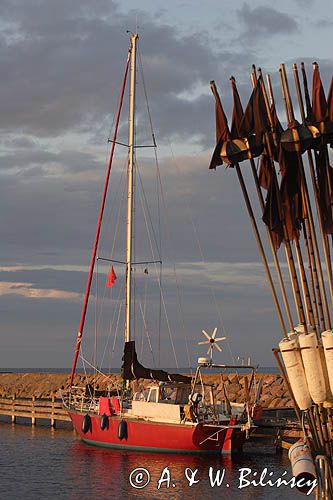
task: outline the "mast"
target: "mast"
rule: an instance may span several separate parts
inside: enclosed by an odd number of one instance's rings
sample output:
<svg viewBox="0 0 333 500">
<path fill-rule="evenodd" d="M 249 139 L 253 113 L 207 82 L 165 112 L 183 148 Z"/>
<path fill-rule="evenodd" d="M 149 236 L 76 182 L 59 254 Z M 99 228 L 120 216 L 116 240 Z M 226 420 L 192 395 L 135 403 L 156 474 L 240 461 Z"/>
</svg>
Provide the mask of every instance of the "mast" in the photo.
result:
<svg viewBox="0 0 333 500">
<path fill-rule="evenodd" d="M 135 128 L 135 95 L 136 73 L 136 46 L 138 37 L 137 33 L 131 35 L 131 46 L 130 50 L 131 54 L 130 65 L 130 91 L 129 114 L 129 119 L 128 142 L 129 147 L 128 158 L 128 170 L 127 174 L 128 180 L 127 207 L 126 240 L 126 298 L 125 321 L 125 342 L 131 341 L 131 303 L 132 281 L 132 235 L 133 229 L 132 225 L 133 207 L 133 176 L 134 154 Z"/>
<path fill-rule="evenodd" d="M 129 65 L 129 60 L 130 52 L 128 54 L 125 71 L 119 100 L 114 132 L 108 166 L 104 186 L 99 215 L 97 225 L 95 239 L 91 257 L 90 266 L 82 310 L 81 315 L 80 323 L 78 331 L 70 379 L 70 386 L 72 386 L 79 353 L 80 350 L 82 337 L 84 329 L 85 321 L 89 298 L 94 269 L 97 253 L 101 228 L 105 205 L 107 194 L 111 171 L 117 136 L 121 113 Z"/>
</svg>

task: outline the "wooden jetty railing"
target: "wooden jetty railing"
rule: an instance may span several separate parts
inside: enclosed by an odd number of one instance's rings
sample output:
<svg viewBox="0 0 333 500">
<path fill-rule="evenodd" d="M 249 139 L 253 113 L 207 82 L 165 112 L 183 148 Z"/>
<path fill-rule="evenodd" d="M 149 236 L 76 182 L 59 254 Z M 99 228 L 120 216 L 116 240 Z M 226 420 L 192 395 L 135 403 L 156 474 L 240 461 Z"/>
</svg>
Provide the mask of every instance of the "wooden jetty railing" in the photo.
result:
<svg viewBox="0 0 333 500">
<path fill-rule="evenodd" d="M 49 398 L 38 399 L 33 396 L 30 398 L 17 398 L 15 394 L 10 398 L 0 398 L 0 416 L 10 416 L 12 423 L 16 423 L 16 418 L 19 417 L 27 418 L 31 420 L 31 425 L 36 425 L 36 419 L 45 419 L 50 421 L 51 428 L 56 426 L 56 421 L 60 421 L 71 422 L 67 412 L 63 407 L 62 400 L 53 396 Z"/>
</svg>

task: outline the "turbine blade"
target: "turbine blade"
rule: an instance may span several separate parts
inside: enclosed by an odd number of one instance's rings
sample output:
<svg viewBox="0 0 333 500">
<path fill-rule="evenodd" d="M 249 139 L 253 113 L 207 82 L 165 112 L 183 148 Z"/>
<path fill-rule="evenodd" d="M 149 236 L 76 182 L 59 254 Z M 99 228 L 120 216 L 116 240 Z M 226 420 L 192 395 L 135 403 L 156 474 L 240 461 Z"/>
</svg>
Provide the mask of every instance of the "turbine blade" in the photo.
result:
<svg viewBox="0 0 333 500">
<path fill-rule="evenodd" d="M 221 352 L 222 352 L 222 348 L 217 344 L 215 342 L 215 347 Z"/>
<path fill-rule="evenodd" d="M 215 342 L 223 340 L 226 340 L 226 337 L 218 337 L 220 338 L 215 338 Z"/>
<path fill-rule="evenodd" d="M 204 341 L 198 342 L 199 345 L 208 344 L 211 342 L 207 340 L 208 341 Z"/>
<path fill-rule="evenodd" d="M 202 330 L 202 332 L 204 335 L 204 337 L 205 335 L 207 339 L 210 340 L 210 336 L 208 334 L 205 330 Z"/>
<path fill-rule="evenodd" d="M 212 335 L 212 337 L 214 340 L 217 333 L 217 328 L 214 328 Z"/>
</svg>

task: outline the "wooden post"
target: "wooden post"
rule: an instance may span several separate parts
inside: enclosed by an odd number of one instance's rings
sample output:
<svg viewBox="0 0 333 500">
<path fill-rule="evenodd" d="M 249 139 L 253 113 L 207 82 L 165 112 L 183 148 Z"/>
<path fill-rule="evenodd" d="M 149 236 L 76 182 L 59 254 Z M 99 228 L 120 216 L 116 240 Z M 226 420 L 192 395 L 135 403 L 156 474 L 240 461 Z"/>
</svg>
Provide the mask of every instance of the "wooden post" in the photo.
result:
<svg viewBox="0 0 333 500">
<path fill-rule="evenodd" d="M 316 322 L 321 328 L 321 332 L 326 329 L 325 318 L 323 308 L 322 298 L 320 288 L 316 263 L 312 238 L 311 232 L 308 219 L 305 219 L 303 229 L 304 235 L 306 235 L 305 239 L 306 249 L 308 256 L 308 261 L 311 262 L 311 266 L 309 266 L 310 280 L 310 284 L 312 288 L 313 304 L 313 308 L 315 316 Z"/>
<path fill-rule="evenodd" d="M 15 424 L 16 423 L 15 406 L 16 395 L 15 392 L 12 396 L 12 409 L 11 420 L 12 424 Z"/>
<path fill-rule="evenodd" d="M 307 327 L 301 294 L 300 291 L 292 250 L 288 236 L 285 221 L 283 221 L 284 244 L 287 263 L 289 271 L 293 294 L 299 322 L 304 326 L 305 333 L 308 333 Z M 276 139 L 273 120 L 264 83 L 262 79 L 262 90 L 267 113 L 274 141 L 276 141 Z M 265 141 L 268 153 L 271 160 L 274 166 L 274 157 L 270 145 L 269 137 L 265 133 Z M 278 196 L 279 210 L 283 211 L 281 199 Z M 271 103 L 275 106 L 273 95 L 271 91 Z M 276 175 L 275 169 L 273 169 L 273 175 Z M 255 72 L 254 77 L 256 78 Z"/>
<path fill-rule="evenodd" d="M 56 427 L 56 421 L 54 415 L 54 408 L 55 398 L 54 393 L 52 393 L 51 402 L 51 418 L 50 423 L 51 421 L 51 427 L 54 428 Z"/>
<path fill-rule="evenodd" d="M 331 324 L 329 310 L 322 272 L 321 263 L 317 240 L 316 235 L 311 206 L 310 199 L 307 186 L 305 173 L 301 155 L 298 150 L 298 159 L 299 165 L 303 188 L 303 192 L 306 205 L 307 212 L 309 220 L 310 230 L 313 239 L 314 249 L 318 267 L 320 282 L 321 280 L 323 294 L 324 306 L 328 324 Z M 282 87 L 284 87 L 285 95 L 287 101 L 287 105 L 291 116 L 293 119 L 293 111 L 291 102 L 286 74 L 284 65 L 281 65 L 280 71 L 282 78 Z"/>
<path fill-rule="evenodd" d="M 324 408 L 323 403 L 322 403 L 318 405 L 319 417 L 319 425 L 321 426 L 323 433 L 325 449 L 325 451 L 330 458 L 331 458 L 331 448 L 330 444 L 331 438 L 330 434 L 328 431 L 327 424 L 325 416 L 325 412 Z"/>
<path fill-rule="evenodd" d="M 299 268 L 301 276 L 301 280 L 303 292 L 308 319 L 313 328 L 316 328 L 310 296 L 308 284 L 304 267 L 304 264 L 299 244 L 297 242 L 296 248 Z M 293 109 L 291 103 L 288 85 L 283 63 L 280 67 L 279 72 L 282 95 L 285 108 L 286 118 L 288 123 L 294 120 Z M 302 163 L 301 154 L 298 148 L 294 147 L 296 152 L 301 176 L 301 193 L 303 201 L 306 207 L 307 213 L 310 219 L 311 208 L 309 204 L 309 200 L 306 195 L 307 191 L 306 179 L 302 174 Z"/>
<path fill-rule="evenodd" d="M 313 303 L 313 311 L 315 320 L 315 324 L 319 326 L 324 327 L 323 332 L 325 329 L 325 323 L 318 280 L 318 277 L 314 265 L 315 261 L 314 260 L 313 247 L 312 243 L 311 234 L 308 230 L 309 228 L 307 219 L 304 219 L 303 227 L 305 246 L 308 263 L 308 272 L 310 279 L 311 294 Z M 318 305 L 316 299 L 318 296 Z M 319 310 L 320 312 L 320 320 L 319 317 Z M 315 279 L 316 281 L 316 287 L 315 284 Z"/>
<path fill-rule="evenodd" d="M 323 444 L 314 418 L 313 407 L 312 407 L 305 411 L 307 415 L 311 433 L 314 444 L 314 446 L 317 452 L 318 453 L 322 452 L 323 448 Z"/>
<path fill-rule="evenodd" d="M 307 321 L 315 330 L 316 328 L 316 324 L 312 307 L 310 294 L 305 270 L 304 263 L 299 242 L 296 238 L 295 243 L 295 247 L 298 265 L 300 271 L 301 281 L 301 285 L 303 294 L 305 301 L 305 306 Z"/>
<path fill-rule="evenodd" d="M 331 261 L 330 260 L 328 243 L 327 239 L 327 235 L 325 235 L 319 201 L 313 159 L 311 151 L 309 149 L 307 152 L 314 195 L 315 202 L 317 211 L 322 244 L 327 272 L 331 299 L 333 304 L 333 285 Z M 305 124 L 306 120 L 299 79 L 298 72 L 296 64 L 294 64 L 293 69 L 299 105 L 303 124 Z M 327 302 L 322 273 L 321 263 L 319 260 L 318 267 L 319 275 L 323 298 Z M 331 322 L 329 313 L 327 319 L 328 328 L 331 328 Z M 303 74 L 306 78 L 305 72 L 304 63 L 301 63 Z M 325 311 L 327 314 L 325 301 L 324 303 L 325 307 Z M 303 84 L 306 85 L 306 79 Z"/>
<path fill-rule="evenodd" d="M 31 415 L 32 413 L 31 420 L 31 425 L 34 426 L 36 425 L 35 410 L 35 398 L 36 400 L 35 396 L 32 396 L 32 410 Z"/>
<path fill-rule="evenodd" d="M 285 323 L 274 284 L 271 274 L 270 270 L 262 243 L 260 235 L 250 201 L 244 180 L 241 171 L 240 167 L 238 162 L 235 163 L 235 168 L 243 195 L 247 209 L 250 220 L 254 233 L 259 249 L 259 250 L 265 269 L 270 287 L 273 299 L 277 312 L 283 334 L 287 339 L 287 331 Z M 214 82 L 211 82 L 213 93 L 215 85 Z"/>
<path fill-rule="evenodd" d="M 270 229 L 267 225 L 265 225 L 272 254 L 276 270 L 281 292 L 288 320 L 290 330 L 293 331 L 294 329 L 292 317 L 288 300 L 281 271 L 276 249 L 275 247 Z M 264 200 L 259 181 L 254 161 L 251 155 L 250 160 L 251 169 L 255 184 L 259 200 L 262 213 L 264 213 L 265 205 Z M 252 86 L 255 87 L 256 83 L 255 73 L 252 73 L 251 76 Z"/>
<path fill-rule="evenodd" d="M 239 164 L 235 162 L 235 167 L 241 188 L 248 212 L 251 223 L 254 233 L 259 249 L 262 260 L 266 271 L 267 277 L 269 282 L 272 295 L 276 307 L 282 330 L 283 334 L 287 339 L 287 332 L 285 324 L 279 302 L 269 267 L 257 225 L 255 219 L 250 200 L 247 191 L 245 183 L 243 178 Z"/>
<path fill-rule="evenodd" d="M 268 226 L 265 224 L 271 250 L 273 257 L 280 287 L 281 292 L 282 296 L 288 319 L 289 327 L 292 332 L 294 328 L 291 313 L 287 296 L 283 280 L 280 266 L 277 255 L 277 252 L 274 245 L 271 232 Z M 259 182 L 253 158 L 250 159 L 251 168 L 256 187 L 257 192 L 262 212 L 264 214 L 264 201 Z"/>
</svg>

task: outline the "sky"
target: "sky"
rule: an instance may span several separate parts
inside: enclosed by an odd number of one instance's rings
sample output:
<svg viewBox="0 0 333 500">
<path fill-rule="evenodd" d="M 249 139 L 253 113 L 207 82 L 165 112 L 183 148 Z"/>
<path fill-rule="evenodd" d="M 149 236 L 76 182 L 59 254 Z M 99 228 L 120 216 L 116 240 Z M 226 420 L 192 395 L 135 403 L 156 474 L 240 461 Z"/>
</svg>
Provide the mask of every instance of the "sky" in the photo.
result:
<svg viewBox="0 0 333 500">
<path fill-rule="evenodd" d="M 139 47 L 150 111 L 157 144 L 162 191 L 158 187 L 153 149 L 143 149 L 137 154 L 138 175 L 137 215 L 147 216 L 149 208 L 153 225 L 162 227 L 163 292 L 161 336 L 158 341 L 159 296 L 155 265 L 149 265 L 149 286 L 142 268 L 137 268 L 137 289 L 144 294 L 135 314 L 144 318 L 144 327 L 138 327 L 137 336 L 143 361 L 167 367 L 188 366 L 188 350 L 192 363 L 205 352 L 196 343 L 203 339 L 201 329 L 210 331 L 216 326 L 229 340 L 215 361 L 230 362 L 230 352 L 264 366 L 272 366 L 274 362 L 271 352 L 281 338 L 281 332 L 234 171 L 220 167 L 214 172 L 207 170 L 215 143 L 214 102 L 210 92 L 209 80 L 216 80 L 227 115 L 231 114 L 230 76 L 234 74 L 244 105 L 251 92 L 249 77 L 252 63 L 271 74 L 282 122 L 284 118 L 278 82 L 278 65 L 285 63 L 289 75 L 292 63 L 305 61 L 310 75 L 313 60 L 319 63 L 323 82 L 326 90 L 332 74 L 331 36 L 333 23 L 331 4 L 328 0 L 282 0 L 277 4 L 265 1 L 170 1 L 166 4 L 159 0 L 142 1 L 32 0 L 1 0 L 0 41 L 0 114 L 1 138 L 0 161 L 0 327 L 1 333 L 0 370 L 12 367 L 70 367 L 72 358 L 109 151 L 109 144 L 129 43 L 128 31 L 139 31 Z M 105 307 L 109 319 L 99 323 L 98 338 L 99 355 L 106 349 L 111 366 L 120 366 L 123 333 L 122 316 L 123 267 L 115 267 L 118 278 Z M 111 178 L 114 194 L 108 197 L 107 215 L 120 213 L 125 186 L 126 151 L 118 146 Z M 116 222 L 105 225 L 99 255 L 123 260 L 125 225 L 121 231 Z M 99 265 L 99 279 L 93 283 L 91 306 L 85 332 L 84 356 L 89 359 L 95 328 L 94 298 L 103 294 L 107 268 Z M 141 77 L 138 72 L 137 113 L 137 142 L 146 146 L 152 142 Z M 149 242 L 150 221 L 136 222 L 136 256 L 141 260 L 154 260 L 159 252 Z M 242 166 L 257 216 L 259 214 L 248 169 L 246 163 Z M 125 104 L 118 140 L 125 142 L 127 108 Z M 112 308 L 117 312 L 110 328 Z"/>
</svg>

